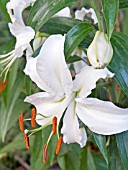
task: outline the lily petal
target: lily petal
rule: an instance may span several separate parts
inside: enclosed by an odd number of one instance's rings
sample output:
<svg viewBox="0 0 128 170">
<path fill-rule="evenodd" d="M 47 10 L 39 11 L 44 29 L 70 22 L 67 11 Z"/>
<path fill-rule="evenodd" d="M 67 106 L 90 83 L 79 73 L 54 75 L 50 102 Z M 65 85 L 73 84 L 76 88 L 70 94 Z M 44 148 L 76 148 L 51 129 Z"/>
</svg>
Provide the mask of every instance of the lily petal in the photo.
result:
<svg viewBox="0 0 128 170">
<path fill-rule="evenodd" d="M 65 8 L 61 10 L 57 13 L 53 16 L 55 16 L 66 17 L 71 18 L 70 12 L 70 8 L 68 7 Z"/>
<path fill-rule="evenodd" d="M 78 19 L 83 21 L 86 14 L 86 10 L 87 9 L 83 8 L 80 10 L 76 10 L 75 15 L 75 19 Z"/>
<path fill-rule="evenodd" d="M 16 42 L 15 49 L 19 50 L 18 49 L 22 51 L 22 52 L 29 46 L 29 42 L 34 38 L 35 32 L 31 27 L 19 25 L 16 21 L 15 23 L 11 24 L 12 23 L 9 23 L 9 27 L 12 34 L 13 35 L 16 37 Z M 20 57 L 22 56 L 17 56 Z"/>
<path fill-rule="evenodd" d="M 80 144 L 81 147 L 84 147 L 86 145 L 87 137 L 86 133 L 84 129 L 79 129 L 79 124 L 78 119 L 74 110 L 75 110 L 75 105 L 74 100 L 69 106 L 67 109 L 67 110 L 63 119 L 63 126 L 61 130 L 61 132 L 63 135 L 63 137 L 64 143 L 68 143 L 68 144 L 76 142 L 76 143 Z"/>
<path fill-rule="evenodd" d="M 89 127 L 90 130 L 96 133 L 106 135 L 110 135 L 122 132 L 128 130 L 128 109 L 123 109 L 116 106 L 112 103 L 108 101 L 102 101 L 98 99 L 90 98 L 83 99 L 85 100 L 76 99 L 77 104 L 76 105 L 76 112 L 78 116 L 85 125 Z"/>
<path fill-rule="evenodd" d="M 71 94 L 72 89 L 73 85 L 72 78 L 69 70 L 65 61 L 64 50 L 64 45 L 65 37 L 61 35 L 52 35 L 45 41 L 38 56 L 37 63 L 37 71 L 41 79 L 51 88 L 51 92 L 49 93 L 55 93 L 53 94 L 59 95 L 63 97 L 66 93 L 67 96 Z"/>
<path fill-rule="evenodd" d="M 78 98 L 81 97 L 79 98 L 84 98 L 88 96 L 90 93 L 91 95 L 91 90 L 95 88 L 96 86 L 96 82 L 101 78 L 105 79 L 105 78 L 109 77 L 110 78 L 114 76 L 114 74 L 110 72 L 107 68 L 101 69 L 95 69 L 91 66 L 86 65 L 81 71 L 80 73 L 76 75 L 76 79 L 74 81 L 74 91 L 78 91 L 79 92 L 78 94 Z"/>
<path fill-rule="evenodd" d="M 48 85 L 44 83 L 46 82 L 42 81 L 44 80 L 40 78 L 38 74 L 36 69 L 37 57 L 35 58 L 31 57 L 32 55 L 31 51 L 28 49 L 27 49 L 26 53 L 27 57 L 25 58 L 27 58 L 27 62 L 24 70 L 25 74 L 29 76 L 33 82 L 35 82 L 39 88 L 48 92 L 52 91 L 51 90 Z"/>
<path fill-rule="evenodd" d="M 40 92 L 38 93 L 37 93 L 33 95 L 26 97 L 27 98 L 23 101 L 30 103 L 36 107 L 37 111 L 40 115 L 37 116 L 37 122 L 39 125 L 43 125 L 47 122 L 51 121 L 54 116 L 56 116 L 58 120 L 58 124 L 63 113 L 68 106 L 70 102 L 74 96 L 74 95 L 69 96 L 71 97 L 67 97 L 63 99 L 60 100 L 62 101 L 56 101 L 56 96 L 53 96 L 48 93 L 44 92 Z"/>
<path fill-rule="evenodd" d="M 7 10 L 10 16 L 12 22 L 13 24 L 16 20 L 19 24 L 24 25 L 24 23 L 22 15 L 23 10 L 28 7 L 31 3 L 35 2 L 37 0 L 10 0 L 10 2 L 8 2 L 6 6 L 7 8 Z M 13 13 L 12 11 L 13 9 Z"/>
</svg>

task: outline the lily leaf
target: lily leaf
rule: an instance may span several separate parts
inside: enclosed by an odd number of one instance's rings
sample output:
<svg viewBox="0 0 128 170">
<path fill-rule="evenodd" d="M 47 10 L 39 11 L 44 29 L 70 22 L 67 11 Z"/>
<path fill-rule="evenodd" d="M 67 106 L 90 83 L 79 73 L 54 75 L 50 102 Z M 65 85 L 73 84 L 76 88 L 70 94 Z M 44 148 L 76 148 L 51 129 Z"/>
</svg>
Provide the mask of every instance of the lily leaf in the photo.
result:
<svg viewBox="0 0 128 170">
<path fill-rule="evenodd" d="M 34 5 L 31 10 L 28 18 L 28 24 L 32 27 L 37 31 L 43 26 L 43 24 L 47 22 L 54 14 L 58 12 L 62 9 L 68 6 L 74 2 L 76 2 L 76 0 L 37 0 L 34 4 Z"/>
<path fill-rule="evenodd" d="M 124 167 L 126 170 L 128 169 L 128 131 L 121 133 L 116 135 L 117 146 L 120 153 L 120 157 L 121 156 Z"/>
<path fill-rule="evenodd" d="M 114 51 L 112 60 L 108 67 L 110 71 L 113 71 L 111 72 L 115 73 L 115 78 L 120 85 L 125 94 L 128 96 L 128 37 L 122 33 L 113 33 L 111 41 Z"/>
<path fill-rule="evenodd" d="M 108 165 L 108 160 L 107 151 L 106 144 L 106 140 L 105 136 L 93 133 L 94 138 L 98 147 L 103 155 L 105 160 L 106 160 L 106 161 Z"/>
<path fill-rule="evenodd" d="M 110 40 L 113 31 L 117 15 L 118 15 L 119 4 L 119 0 L 102 0 L 102 5 L 105 19 L 107 28 L 108 37 Z"/>
<path fill-rule="evenodd" d="M 128 8 L 128 0 L 119 0 L 119 8 Z"/>
<path fill-rule="evenodd" d="M 93 30 L 93 26 L 87 23 L 81 23 L 75 26 L 67 33 L 65 41 L 65 46 L 64 44 L 65 48 L 64 50 L 66 58 L 68 58 L 76 47 L 82 42 L 82 39 L 83 41 L 88 34 L 89 36 L 89 33 Z"/>
<path fill-rule="evenodd" d="M 82 23 L 82 21 L 76 19 L 64 17 L 54 17 L 50 19 L 41 27 L 40 32 L 43 32 L 49 34 L 62 34 L 62 35 L 67 33 L 71 28 L 80 23 Z"/>
</svg>

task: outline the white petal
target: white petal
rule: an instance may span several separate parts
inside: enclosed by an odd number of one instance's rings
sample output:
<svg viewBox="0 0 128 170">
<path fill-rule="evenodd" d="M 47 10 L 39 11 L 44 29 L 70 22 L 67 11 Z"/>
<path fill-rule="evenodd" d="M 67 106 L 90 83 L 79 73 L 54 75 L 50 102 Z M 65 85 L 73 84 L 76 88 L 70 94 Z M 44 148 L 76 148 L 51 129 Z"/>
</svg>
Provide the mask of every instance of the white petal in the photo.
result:
<svg viewBox="0 0 128 170">
<path fill-rule="evenodd" d="M 27 61 L 24 71 L 26 75 L 30 76 L 31 80 L 36 83 L 39 88 L 45 91 L 50 92 L 51 90 L 43 80 L 44 79 L 41 79 L 37 72 L 36 68 L 37 58 L 37 57 L 35 58 L 31 57 L 32 55 L 31 51 L 27 49 L 26 53 L 27 57 L 26 56 Z"/>
<path fill-rule="evenodd" d="M 98 22 L 98 20 L 95 12 L 94 9 L 90 8 L 89 11 L 90 13 L 91 11 L 92 16 L 91 14 L 91 18 L 94 20 L 94 24 L 97 24 Z"/>
<path fill-rule="evenodd" d="M 12 22 L 14 23 L 16 20 L 19 24 L 24 25 L 24 23 L 22 15 L 23 10 L 28 7 L 31 3 L 35 2 L 35 0 L 10 0 L 10 2 L 8 2 L 6 6 L 7 8 L 7 10 L 10 16 Z M 13 9 L 13 13 L 12 11 Z"/>
<path fill-rule="evenodd" d="M 86 14 L 86 10 L 87 9 L 83 8 L 80 10 L 76 10 L 75 15 L 75 19 L 78 19 L 83 21 Z"/>
<path fill-rule="evenodd" d="M 85 62 L 81 60 L 81 61 L 74 62 L 74 66 L 75 72 L 77 75 L 86 64 Z M 83 50 L 77 48 L 73 51 L 72 55 L 76 55 L 82 58 L 83 60 L 86 56 L 87 57 Z"/>
<path fill-rule="evenodd" d="M 78 97 L 83 98 L 87 97 L 90 93 L 91 95 L 91 90 L 95 88 L 96 86 L 96 82 L 101 78 L 105 79 L 107 77 L 113 77 L 114 75 L 114 74 L 110 72 L 107 68 L 103 69 L 95 69 L 91 66 L 86 65 L 76 77 L 76 79 L 74 81 L 74 91 L 79 91 L 78 96 Z"/>
<path fill-rule="evenodd" d="M 15 49 L 22 48 L 23 48 L 24 51 L 24 45 L 26 49 L 26 44 L 28 47 L 29 42 L 34 38 L 35 32 L 31 27 L 26 26 L 22 26 L 15 22 L 14 24 L 9 23 L 9 27 L 12 34 L 13 35 L 16 37 L 16 42 Z"/>
<path fill-rule="evenodd" d="M 122 132 L 128 130 L 128 109 L 123 109 L 116 106 L 112 103 L 108 101 L 102 101 L 98 99 L 90 98 L 83 99 L 85 100 L 76 99 L 77 102 L 76 107 L 76 112 L 78 116 L 85 125 L 89 127 L 90 130 L 96 133 L 106 135 L 110 135 Z"/>
<path fill-rule="evenodd" d="M 59 100 L 61 101 L 56 101 L 56 96 L 52 96 L 48 93 L 44 92 L 40 93 L 42 92 L 38 93 L 37 93 L 33 95 L 26 97 L 25 102 L 26 102 L 30 103 L 36 107 L 37 111 L 37 113 L 39 113 L 49 118 L 43 118 L 43 117 L 39 115 L 38 114 L 37 119 L 40 119 L 36 121 L 39 125 L 43 125 L 47 122 L 50 121 L 50 123 L 52 119 L 55 115 L 58 119 L 58 124 L 63 113 L 68 106 L 70 102 L 74 96 L 75 95 L 70 95 L 72 96 Z"/>
<path fill-rule="evenodd" d="M 64 45 L 65 37 L 61 35 L 52 35 L 45 41 L 42 47 L 39 55 L 37 61 L 37 71 L 39 75 L 51 90 L 51 93 L 53 93 L 57 95 L 64 96 L 66 93 L 66 95 L 70 95 L 72 90 L 73 84 L 71 75 L 69 70 L 65 61 L 64 50 Z"/>
<path fill-rule="evenodd" d="M 79 126 L 79 124 L 78 119 L 75 112 L 75 105 L 74 100 L 69 106 L 67 109 L 67 110 L 63 119 L 63 126 L 61 130 L 61 132 L 63 135 L 63 137 L 64 143 L 68 143 L 68 144 L 76 142 L 77 143 L 81 145 L 81 147 L 84 147 L 86 145 L 86 141 L 87 139 L 85 130 L 81 129 L 80 131 Z"/>
<path fill-rule="evenodd" d="M 68 7 L 67 7 L 63 9 L 54 15 L 55 16 L 66 17 L 71 18 L 70 12 L 70 8 Z"/>
</svg>

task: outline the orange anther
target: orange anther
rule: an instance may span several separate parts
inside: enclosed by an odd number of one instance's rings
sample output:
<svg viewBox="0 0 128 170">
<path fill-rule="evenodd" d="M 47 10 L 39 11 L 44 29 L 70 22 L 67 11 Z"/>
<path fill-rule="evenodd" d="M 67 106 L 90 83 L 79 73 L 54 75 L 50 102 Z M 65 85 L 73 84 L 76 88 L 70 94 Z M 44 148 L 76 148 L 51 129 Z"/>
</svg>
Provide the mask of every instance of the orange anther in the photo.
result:
<svg viewBox="0 0 128 170">
<path fill-rule="evenodd" d="M 25 144 L 27 149 L 30 149 L 29 140 L 28 134 L 25 134 L 24 132 L 24 136 Z"/>
<path fill-rule="evenodd" d="M 2 83 L 1 81 L 0 84 L 0 93 L 3 92 L 4 88 L 5 89 L 7 82 L 7 80 L 6 80 Z"/>
<path fill-rule="evenodd" d="M 57 144 L 56 149 L 56 153 L 57 155 L 60 151 L 63 140 L 63 137 L 61 135 L 60 137 Z"/>
<path fill-rule="evenodd" d="M 57 117 L 54 117 L 52 120 L 52 133 L 53 135 L 56 134 L 57 126 Z"/>
<path fill-rule="evenodd" d="M 36 116 L 36 109 L 34 108 L 33 107 L 32 112 L 31 125 L 33 127 L 37 126 L 36 125 L 36 120 L 35 122 Z"/>
<path fill-rule="evenodd" d="M 47 144 L 44 145 L 43 154 L 43 162 L 46 163 L 47 161 L 48 152 L 48 148 Z"/>
<path fill-rule="evenodd" d="M 19 114 L 19 126 L 21 131 L 24 131 L 24 126 L 23 115 L 21 114 Z"/>
</svg>

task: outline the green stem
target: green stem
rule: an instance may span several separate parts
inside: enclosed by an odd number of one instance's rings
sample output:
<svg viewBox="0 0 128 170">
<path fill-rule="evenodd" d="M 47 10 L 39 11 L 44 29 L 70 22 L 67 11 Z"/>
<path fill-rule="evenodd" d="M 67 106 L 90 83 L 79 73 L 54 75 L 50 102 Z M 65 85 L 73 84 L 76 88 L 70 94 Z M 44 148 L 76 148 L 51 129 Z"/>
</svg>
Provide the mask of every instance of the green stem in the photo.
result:
<svg viewBox="0 0 128 170">
<path fill-rule="evenodd" d="M 102 15 L 99 11 L 98 6 L 96 2 L 96 0 L 91 0 L 91 4 L 93 8 L 95 11 L 98 21 L 98 26 L 100 31 L 103 32 L 104 32 L 103 20 L 103 16 Z"/>
</svg>

